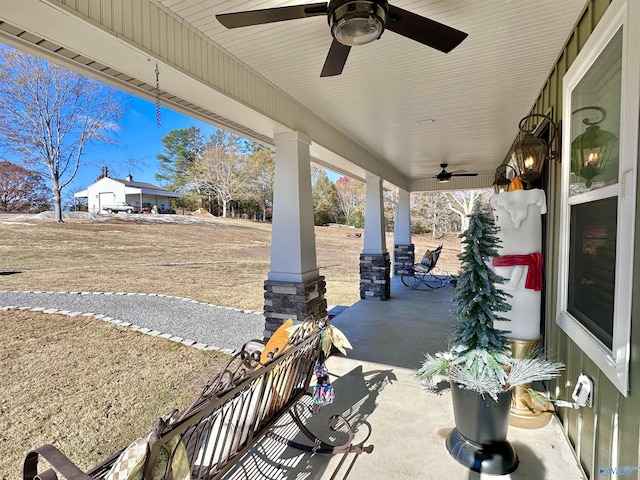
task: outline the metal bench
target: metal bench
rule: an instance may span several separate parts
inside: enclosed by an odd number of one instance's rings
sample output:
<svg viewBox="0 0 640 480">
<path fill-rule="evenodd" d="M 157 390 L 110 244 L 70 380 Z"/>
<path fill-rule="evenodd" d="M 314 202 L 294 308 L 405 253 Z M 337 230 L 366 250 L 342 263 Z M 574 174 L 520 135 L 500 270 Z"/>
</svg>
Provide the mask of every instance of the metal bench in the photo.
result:
<svg viewBox="0 0 640 480">
<path fill-rule="evenodd" d="M 411 273 L 405 273 L 401 275 L 401 280 L 404 285 L 413 289 L 425 289 L 429 290 L 443 287 L 446 283 L 448 273 L 438 270 L 436 266 L 442 250 L 442 244 L 435 249 L 426 251 L 421 262 L 414 264 Z"/>
<path fill-rule="evenodd" d="M 321 332 L 328 324 L 327 317 L 318 321 L 307 320 L 298 328 L 280 351 L 269 352 L 267 361 L 261 363 L 261 352 L 252 341 L 231 358 L 222 372 L 206 385 L 193 403 L 181 412 L 175 411 L 158 419 L 149 433 L 85 473 L 54 446 L 46 445 L 28 453 L 24 461 L 23 480 L 56 480 L 59 474 L 68 480 L 115 479 L 133 478 L 132 473 L 122 474 L 128 460 L 130 466 L 137 461 L 138 475 L 134 478 L 185 480 L 190 479 L 219 479 L 261 439 L 281 416 L 288 412 L 300 429 L 311 441 L 310 445 L 288 442 L 291 446 L 319 453 L 357 453 L 370 452 L 373 447 L 364 447 L 362 443 L 353 446 L 353 430 L 342 416 L 333 416 L 330 420 L 332 428 L 348 432 L 347 442 L 342 445 L 332 445 L 316 438 L 304 425 L 298 414 L 296 406 L 303 396 L 308 395 L 310 382 L 321 351 Z M 51 467 L 38 474 L 39 458 L 44 458 Z"/>
</svg>

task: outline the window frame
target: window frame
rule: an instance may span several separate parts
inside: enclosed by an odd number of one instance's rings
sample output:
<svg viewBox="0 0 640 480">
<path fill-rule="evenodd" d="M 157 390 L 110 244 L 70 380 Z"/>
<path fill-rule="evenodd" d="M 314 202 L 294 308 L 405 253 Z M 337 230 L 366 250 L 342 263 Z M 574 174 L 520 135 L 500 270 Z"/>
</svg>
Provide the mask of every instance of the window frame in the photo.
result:
<svg viewBox="0 0 640 480">
<path fill-rule="evenodd" d="M 561 204 L 560 218 L 558 296 L 556 323 L 597 366 L 625 397 L 629 392 L 630 345 L 635 217 L 636 205 L 636 174 L 638 155 L 638 122 L 640 98 L 640 56 L 634 54 L 632 46 L 640 44 L 640 2 L 629 2 L 625 0 L 614 0 L 563 78 L 563 124 L 562 147 Z M 618 183 L 570 196 L 569 191 L 571 161 L 572 93 L 620 28 L 622 28 L 622 56 L 619 155 Z M 587 203 L 617 195 L 618 202 L 615 285 L 612 348 L 607 347 L 579 321 L 568 312 L 568 295 L 571 206 Z"/>
</svg>

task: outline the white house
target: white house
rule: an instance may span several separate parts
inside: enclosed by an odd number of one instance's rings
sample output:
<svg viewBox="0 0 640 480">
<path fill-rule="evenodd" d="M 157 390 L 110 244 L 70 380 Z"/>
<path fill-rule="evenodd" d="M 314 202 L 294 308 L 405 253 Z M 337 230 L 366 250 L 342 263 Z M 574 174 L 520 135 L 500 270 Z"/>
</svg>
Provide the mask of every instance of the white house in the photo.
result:
<svg viewBox="0 0 640 480">
<path fill-rule="evenodd" d="M 170 208 L 170 198 L 183 198 L 182 194 L 172 192 L 154 184 L 133 181 L 133 176 L 129 175 L 124 179 L 120 179 L 105 177 L 97 181 L 84 190 L 74 193 L 74 199 L 87 199 L 88 211 L 96 214 L 105 208 L 118 202 L 126 202 L 135 207 L 137 211 L 144 209 L 152 209 L 155 205 L 160 213 L 167 212 Z"/>
</svg>

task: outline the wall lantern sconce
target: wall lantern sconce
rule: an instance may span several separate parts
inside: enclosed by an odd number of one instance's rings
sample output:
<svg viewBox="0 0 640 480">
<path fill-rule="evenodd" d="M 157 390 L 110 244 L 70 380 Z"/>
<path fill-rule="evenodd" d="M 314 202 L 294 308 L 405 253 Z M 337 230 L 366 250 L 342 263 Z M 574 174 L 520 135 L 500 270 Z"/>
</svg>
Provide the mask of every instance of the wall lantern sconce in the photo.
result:
<svg viewBox="0 0 640 480">
<path fill-rule="evenodd" d="M 541 176 L 544 163 L 547 159 L 551 160 L 556 158 L 556 151 L 551 151 L 550 146 L 557 135 L 557 126 L 548 115 L 538 114 L 534 113 L 527 116 L 520 120 L 519 125 L 519 129 L 524 134 L 523 138 L 514 145 L 513 150 L 513 155 L 515 158 L 519 177 L 525 183 L 530 184 Z M 533 135 L 533 131 L 537 128 L 537 124 L 529 128 L 525 128 L 526 121 L 535 117 L 540 117 L 549 121 L 551 131 L 549 143 Z"/>
<path fill-rule="evenodd" d="M 592 179 L 603 172 L 615 146 L 617 138 L 613 133 L 603 130 L 599 126 L 606 118 L 606 112 L 603 108 L 595 106 L 587 106 L 574 111 L 573 114 L 586 110 L 595 110 L 599 112 L 601 116 L 600 120 L 594 121 L 587 117 L 583 119 L 583 123 L 587 126 L 586 130 L 575 138 L 571 144 L 571 171 L 575 173 L 585 180 L 585 185 L 588 189 L 592 184 Z"/>
<path fill-rule="evenodd" d="M 516 176 L 517 174 L 516 170 L 509 164 L 501 165 L 496 168 L 496 178 L 493 183 L 494 193 L 499 194 L 508 191 L 511 183 L 511 180 L 507 176 L 507 169 L 511 169 L 513 171 L 513 175 Z"/>
</svg>

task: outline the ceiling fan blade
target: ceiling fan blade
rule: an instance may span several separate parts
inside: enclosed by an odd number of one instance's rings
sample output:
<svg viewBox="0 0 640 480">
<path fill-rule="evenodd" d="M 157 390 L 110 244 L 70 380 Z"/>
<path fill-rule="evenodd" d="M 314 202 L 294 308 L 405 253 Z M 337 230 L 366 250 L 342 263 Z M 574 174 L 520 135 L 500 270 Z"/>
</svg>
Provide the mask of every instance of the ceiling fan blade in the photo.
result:
<svg viewBox="0 0 640 480">
<path fill-rule="evenodd" d="M 282 7 L 240 12 L 221 14 L 215 16 L 221 24 L 227 28 L 235 28 L 290 20 L 327 14 L 327 2 L 321 2 L 312 4 Z"/>
<path fill-rule="evenodd" d="M 479 174 L 477 173 L 461 173 L 457 174 L 453 173 L 450 175 L 455 176 L 476 176 Z"/>
<path fill-rule="evenodd" d="M 334 39 L 331 45 L 320 76 L 325 77 L 339 75 L 342 73 L 344 67 L 351 48 L 350 46 L 346 46 Z"/>
<path fill-rule="evenodd" d="M 443 52 L 448 53 L 460 44 L 468 35 L 468 34 L 443 24 L 397 7 L 389 5 L 389 18 L 385 27 L 387 29 L 423 44 Z"/>
</svg>

